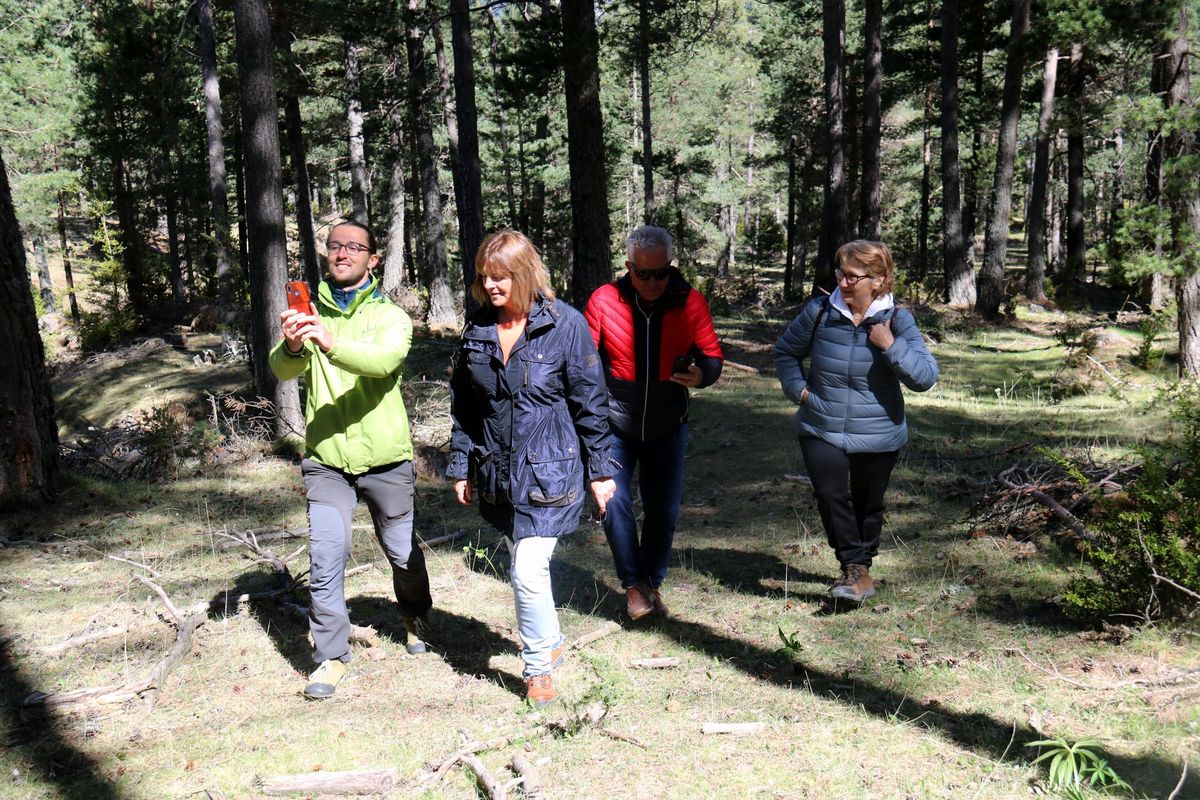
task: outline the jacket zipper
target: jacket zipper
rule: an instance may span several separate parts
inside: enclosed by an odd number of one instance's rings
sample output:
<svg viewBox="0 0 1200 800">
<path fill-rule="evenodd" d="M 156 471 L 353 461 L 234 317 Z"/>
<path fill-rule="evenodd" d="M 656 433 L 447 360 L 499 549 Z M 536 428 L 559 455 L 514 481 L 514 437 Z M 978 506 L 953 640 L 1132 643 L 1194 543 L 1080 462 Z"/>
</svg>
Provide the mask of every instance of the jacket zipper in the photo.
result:
<svg viewBox="0 0 1200 800">
<path fill-rule="evenodd" d="M 643 404 L 643 411 L 641 423 L 641 437 L 644 442 L 645 438 L 645 426 L 648 407 L 648 399 L 650 382 L 653 376 L 650 360 L 651 352 L 651 314 L 647 314 L 642 308 L 639 301 L 635 295 L 635 303 L 639 311 L 644 317 L 646 328 L 645 342 L 646 352 L 645 360 L 646 368 L 646 377 Z"/>
</svg>

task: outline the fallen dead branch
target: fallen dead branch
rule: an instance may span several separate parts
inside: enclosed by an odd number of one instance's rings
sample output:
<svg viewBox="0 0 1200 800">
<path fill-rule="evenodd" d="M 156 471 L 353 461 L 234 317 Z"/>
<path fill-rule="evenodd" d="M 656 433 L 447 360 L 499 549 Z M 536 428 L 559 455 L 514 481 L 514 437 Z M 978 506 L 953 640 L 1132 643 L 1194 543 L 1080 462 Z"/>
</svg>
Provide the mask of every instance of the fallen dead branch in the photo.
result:
<svg viewBox="0 0 1200 800">
<path fill-rule="evenodd" d="M 165 656 L 143 676 L 120 685 L 81 689 L 45 694 L 36 691 L 23 701 L 22 706 L 39 705 L 52 708 L 66 708 L 83 705 L 122 704 L 140 699 L 149 711 L 157 702 L 167 678 L 191 648 L 194 631 L 208 619 L 207 607 L 189 614 L 181 614 L 160 586 L 141 576 L 134 576 L 153 590 L 160 597 L 177 626 L 175 642 Z"/>
<path fill-rule="evenodd" d="M 521 779 L 525 800 L 547 800 L 542 787 L 540 776 L 531 762 L 521 753 L 513 753 L 510 763 L 511 768 Z"/>
<path fill-rule="evenodd" d="M 282 795 L 295 793 L 335 795 L 352 795 L 385 794 L 392 791 L 396 784 L 395 769 L 378 769 L 363 771 L 328 772 L 323 771 L 295 775 L 270 777 L 262 780 L 262 793 L 269 795 Z"/>
<path fill-rule="evenodd" d="M 621 631 L 621 627 L 617 622 L 609 621 L 598 629 L 582 636 L 572 642 L 569 649 L 574 650 L 580 649 L 597 640 Z"/>
<path fill-rule="evenodd" d="M 57 643 L 41 647 L 39 652 L 49 655 L 54 655 L 88 643 L 125 634 L 129 631 L 128 626 L 121 624 L 115 624 L 109 627 L 99 630 L 79 633 Z"/>
<path fill-rule="evenodd" d="M 491 800 L 506 800 L 507 796 L 504 786 L 500 784 L 495 776 L 487 770 L 482 761 L 476 755 L 463 755 L 460 761 L 474 772 L 477 782 Z"/>
<path fill-rule="evenodd" d="M 701 725 L 701 734 L 717 734 L 741 736 L 754 734 L 765 730 L 766 724 L 761 722 L 735 723 L 706 722 Z"/>
<path fill-rule="evenodd" d="M 1085 525 L 1066 508 L 1057 501 L 1040 486 L 1032 483 L 1025 483 L 1017 484 L 1010 478 L 1020 469 L 1016 465 L 1005 470 L 999 474 L 997 479 L 1018 496 L 1024 494 L 1029 496 L 1047 508 L 1080 538 L 1089 541 L 1094 541 L 1096 537 Z"/>
<path fill-rule="evenodd" d="M 724 362 L 724 366 L 747 372 L 753 374 L 759 374 L 760 370 L 758 368 L 725 359 Z"/>
<path fill-rule="evenodd" d="M 676 657 L 659 657 L 653 658 L 634 659 L 630 661 L 630 666 L 635 668 L 652 669 L 665 669 L 676 668 L 680 666 L 680 659 Z"/>
<path fill-rule="evenodd" d="M 599 731 L 600 734 L 613 739 L 631 744 L 642 749 L 647 749 L 647 745 L 632 735 L 626 734 L 606 728 L 601 728 Z"/>
<path fill-rule="evenodd" d="M 1185 760 L 1179 781 L 1176 786 L 1166 800 L 1175 800 L 1181 796 L 1180 792 L 1181 792 L 1185 784 L 1188 773 L 1188 764 Z"/>
<path fill-rule="evenodd" d="M 157 571 L 145 564 L 134 561 L 130 559 L 119 556 L 108 554 L 106 558 L 125 563 L 146 571 L 151 577 L 159 578 L 162 576 Z"/>
<path fill-rule="evenodd" d="M 442 780 L 449 770 L 466 756 L 501 748 L 518 741 L 536 738 L 551 734 L 570 734 L 588 726 L 598 725 L 606 716 L 608 709 L 601 703 L 592 703 L 573 715 L 562 720 L 550 721 L 526 728 L 507 735 L 484 741 L 469 742 L 444 759 L 419 782 L 426 786 L 432 785 Z"/>
</svg>

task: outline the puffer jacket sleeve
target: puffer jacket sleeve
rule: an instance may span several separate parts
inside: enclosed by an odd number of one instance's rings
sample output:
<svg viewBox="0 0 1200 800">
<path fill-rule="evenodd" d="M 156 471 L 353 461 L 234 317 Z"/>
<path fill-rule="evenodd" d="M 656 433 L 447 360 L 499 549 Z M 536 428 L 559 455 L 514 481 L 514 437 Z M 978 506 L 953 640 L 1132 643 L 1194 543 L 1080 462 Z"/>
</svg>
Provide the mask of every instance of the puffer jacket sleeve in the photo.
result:
<svg viewBox="0 0 1200 800">
<path fill-rule="evenodd" d="M 808 303 L 787 328 L 774 347 L 774 354 L 777 374 L 784 394 L 799 406 L 803 390 L 807 387 L 807 377 L 801 362 L 808 355 L 811 345 L 815 326 L 818 320 L 821 304 L 828 301 L 822 298 L 816 298 Z"/>
<path fill-rule="evenodd" d="M 566 339 L 564 343 L 568 358 L 566 368 L 566 400 L 576 431 L 587 453 L 586 464 L 589 481 L 612 476 L 617 471 L 611 461 L 611 440 L 606 386 L 600 359 L 589 328 L 583 316 L 577 313 L 564 313 L 560 323 L 565 329 Z"/>
<path fill-rule="evenodd" d="M 466 480 L 469 476 L 470 455 L 473 445 L 473 440 L 470 431 L 476 430 L 482 424 L 482 411 L 478 406 L 479 401 L 476 393 L 471 386 L 466 354 L 460 343 L 453 358 L 453 369 L 450 383 L 451 395 L 451 413 L 452 429 L 450 459 L 445 471 L 446 477 L 456 480 Z"/>
<path fill-rule="evenodd" d="M 715 383 L 721 375 L 724 360 L 707 301 L 701 293 L 693 289 L 688 296 L 688 317 L 692 322 L 694 347 L 698 352 L 696 363 L 703 375 L 696 388 L 705 388 Z"/>
<path fill-rule="evenodd" d="M 392 374 L 401 368 L 410 348 L 412 339 L 412 322 L 405 311 L 389 304 L 384 323 L 376 331 L 374 338 L 369 341 L 358 341 L 334 337 L 334 347 L 327 353 L 330 363 L 349 373 L 366 377 L 381 378 Z"/>
<path fill-rule="evenodd" d="M 893 317 L 892 330 L 895 340 L 882 355 L 902 383 L 911 390 L 921 392 L 931 389 L 935 384 L 939 375 L 939 366 L 927 347 L 912 315 L 907 309 L 897 309 Z"/>
</svg>

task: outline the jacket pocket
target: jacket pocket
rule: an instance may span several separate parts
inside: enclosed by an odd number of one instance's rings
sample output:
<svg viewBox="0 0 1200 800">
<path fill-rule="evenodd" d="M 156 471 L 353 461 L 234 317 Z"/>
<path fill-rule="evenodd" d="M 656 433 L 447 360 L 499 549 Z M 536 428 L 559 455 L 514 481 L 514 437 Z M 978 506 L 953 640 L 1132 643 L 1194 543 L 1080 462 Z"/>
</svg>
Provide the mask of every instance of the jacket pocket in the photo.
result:
<svg viewBox="0 0 1200 800">
<path fill-rule="evenodd" d="M 578 480 L 582 471 L 577 444 L 573 443 L 562 447 L 541 446 L 530 448 L 528 455 L 528 466 L 533 479 L 529 484 L 528 502 L 535 507 L 565 507 L 574 504 L 579 498 Z"/>
<path fill-rule="evenodd" d="M 492 358 L 489 354 L 475 350 L 468 350 L 466 354 L 467 366 L 471 381 L 477 392 L 488 398 L 495 398 L 497 387 L 497 377 Z"/>
</svg>

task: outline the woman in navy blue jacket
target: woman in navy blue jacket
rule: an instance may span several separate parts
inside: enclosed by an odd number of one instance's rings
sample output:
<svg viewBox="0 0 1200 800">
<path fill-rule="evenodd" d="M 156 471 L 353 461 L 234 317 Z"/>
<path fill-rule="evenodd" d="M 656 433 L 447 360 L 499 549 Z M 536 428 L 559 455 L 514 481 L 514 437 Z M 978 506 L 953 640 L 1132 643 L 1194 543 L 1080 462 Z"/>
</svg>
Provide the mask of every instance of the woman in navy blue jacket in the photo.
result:
<svg viewBox="0 0 1200 800">
<path fill-rule="evenodd" d="M 838 288 L 827 298 L 815 298 L 807 304 L 778 341 L 774 350 L 777 372 L 785 395 L 800 406 L 795 417 L 801 447 L 827 538 L 841 566 L 841 575 L 830 590 L 833 597 L 858 602 L 876 593 L 869 571 L 879 545 L 885 508 L 884 495 L 899 451 L 908 439 L 901 385 L 918 392 L 933 387 L 940 371 L 909 311 L 896 307 L 891 291 L 894 284 L 894 261 L 888 248 L 883 243 L 859 240 L 844 244 L 836 253 Z M 809 368 L 805 371 L 801 361 L 810 356 Z"/>
<path fill-rule="evenodd" d="M 451 384 L 452 445 L 447 475 L 455 480 L 456 500 L 468 506 L 477 495 L 482 516 L 509 539 L 512 555 L 510 574 L 522 643 L 527 698 L 535 705 L 544 706 L 556 698 L 551 675 L 561 656 L 562 639 L 550 584 L 549 561 L 558 537 L 575 531 L 585 501 L 585 477 L 602 514 L 614 491 L 605 383 L 600 360 L 583 315 L 555 298 L 543 263 L 531 242 L 521 233 L 507 230 L 491 235 L 478 249 L 472 295 L 482 306 L 468 319 L 457 354 Z"/>
</svg>

